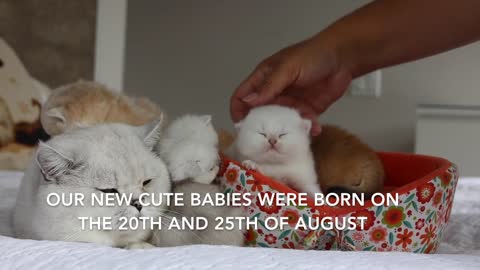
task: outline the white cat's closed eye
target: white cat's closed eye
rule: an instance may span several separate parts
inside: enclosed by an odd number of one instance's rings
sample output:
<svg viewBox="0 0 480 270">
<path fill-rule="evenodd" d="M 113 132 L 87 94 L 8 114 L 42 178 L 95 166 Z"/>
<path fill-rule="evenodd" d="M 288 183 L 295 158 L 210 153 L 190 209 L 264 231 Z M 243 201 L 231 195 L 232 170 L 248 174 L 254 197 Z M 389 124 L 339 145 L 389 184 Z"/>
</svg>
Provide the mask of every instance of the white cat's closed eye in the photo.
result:
<svg viewBox="0 0 480 270">
<path fill-rule="evenodd" d="M 152 180 L 153 179 L 147 179 L 149 180 L 145 180 L 143 183 L 143 186 L 145 186 L 149 184 Z"/>
</svg>

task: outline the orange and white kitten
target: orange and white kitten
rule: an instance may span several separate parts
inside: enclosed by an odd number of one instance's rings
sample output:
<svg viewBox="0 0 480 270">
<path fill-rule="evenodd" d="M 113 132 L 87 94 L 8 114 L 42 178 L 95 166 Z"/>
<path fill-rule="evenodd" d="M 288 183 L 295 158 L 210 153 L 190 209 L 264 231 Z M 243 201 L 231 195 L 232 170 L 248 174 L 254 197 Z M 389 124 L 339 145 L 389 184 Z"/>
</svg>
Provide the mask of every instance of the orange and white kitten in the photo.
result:
<svg viewBox="0 0 480 270">
<path fill-rule="evenodd" d="M 114 92 L 103 85 L 95 82 L 85 81 L 80 80 L 74 83 L 62 86 L 54 90 L 45 103 L 42 108 L 41 117 L 41 123 L 46 132 L 51 136 L 60 134 L 69 129 L 77 127 L 91 126 L 102 123 L 123 123 L 136 126 L 145 124 L 157 119 L 161 118 L 165 119 L 165 113 L 155 104 L 146 98 L 136 98 L 123 95 Z"/>
<path fill-rule="evenodd" d="M 354 135 L 345 130 L 335 126 L 329 125 L 323 125 L 321 134 L 313 138 L 311 147 L 314 156 L 317 175 L 322 190 L 327 193 L 365 193 L 366 197 L 370 196 L 373 193 L 382 191 L 385 175 L 382 163 L 375 152 L 367 145 Z"/>
</svg>

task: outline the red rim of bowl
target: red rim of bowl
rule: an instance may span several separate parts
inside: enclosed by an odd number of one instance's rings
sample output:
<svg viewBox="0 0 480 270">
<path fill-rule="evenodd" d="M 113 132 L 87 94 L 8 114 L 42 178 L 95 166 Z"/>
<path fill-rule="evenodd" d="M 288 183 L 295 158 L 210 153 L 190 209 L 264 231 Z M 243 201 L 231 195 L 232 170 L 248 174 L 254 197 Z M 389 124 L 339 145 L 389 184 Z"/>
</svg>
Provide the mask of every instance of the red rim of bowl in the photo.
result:
<svg viewBox="0 0 480 270">
<path fill-rule="evenodd" d="M 419 158 L 428 159 L 436 163 L 437 168 L 429 173 L 416 180 L 402 186 L 394 189 L 388 192 L 384 192 L 383 194 L 396 194 L 400 195 L 405 194 L 415 189 L 421 184 L 429 182 L 437 176 L 446 171 L 452 166 L 451 162 L 445 159 L 437 157 L 404 153 L 388 152 L 377 152 L 380 158 L 394 155 L 401 158 Z M 307 204 L 309 207 L 317 209 L 321 214 L 329 216 L 338 216 L 347 214 L 372 207 L 376 207 L 371 200 L 365 200 L 365 204 L 360 206 L 347 206 L 335 207 L 326 205 L 316 206 L 313 198 L 307 198 Z M 232 163 L 240 167 L 250 174 L 256 179 L 269 186 L 274 190 L 281 193 L 298 193 L 298 192 L 287 186 L 255 171 L 248 170 L 238 162 L 222 154 L 222 161 L 227 166 L 228 163 Z M 219 172 L 222 174 L 225 172 Z"/>
</svg>

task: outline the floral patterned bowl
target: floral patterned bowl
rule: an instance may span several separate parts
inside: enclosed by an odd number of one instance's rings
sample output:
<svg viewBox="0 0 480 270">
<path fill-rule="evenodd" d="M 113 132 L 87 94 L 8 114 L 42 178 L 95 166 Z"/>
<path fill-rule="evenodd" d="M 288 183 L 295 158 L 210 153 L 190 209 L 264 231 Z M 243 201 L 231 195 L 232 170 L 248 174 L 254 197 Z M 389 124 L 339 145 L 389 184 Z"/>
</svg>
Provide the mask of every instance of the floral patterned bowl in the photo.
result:
<svg viewBox="0 0 480 270">
<path fill-rule="evenodd" d="M 251 220 L 257 218 L 259 225 L 256 230 L 251 228 L 246 232 L 245 246 L 256 246 L 281 248 L 331 250 L 402 251 L 418 253 L 431 253 L 435 252 L 449 218 L 458 177 L 456 166 L 445 159 L 419 155 L 395 153 L 378 153 L 383 163 L 386 172 L 385 189 L 391 194 L 398 194 L 399 204 L 395 206 L 376 206 L 369 200 L 362 206 L 315 206 L 313 200 L 308 200 L 308 206 L 292 206 L 260 205 L 258 195 L 262 193 L 289 193 L 295 191 L 288 187 L 256 172 L 247 170 L 237 162 L 224 157 L 218 179 L 224 187 L 226 192 L 251 193 L 252 203 L 245 209 Z M 318 217 L 367 217 L 362 229 L 358 226 L 352 230 L 295 230 L 295 225 L 299 218 Z M 267 217 L 288 217 L 289 224 L 282 229 L 268 230 L 264 222 Z"/>
</svg>

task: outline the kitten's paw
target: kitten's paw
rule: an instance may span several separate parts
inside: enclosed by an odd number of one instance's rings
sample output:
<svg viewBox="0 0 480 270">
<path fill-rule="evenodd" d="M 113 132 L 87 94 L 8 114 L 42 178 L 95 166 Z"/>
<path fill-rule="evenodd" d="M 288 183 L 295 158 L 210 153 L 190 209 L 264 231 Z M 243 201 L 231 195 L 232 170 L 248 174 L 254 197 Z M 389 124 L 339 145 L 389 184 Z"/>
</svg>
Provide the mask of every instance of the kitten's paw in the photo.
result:
<svg viewBox="0 0 480 270">
<path fill-rule="evenodd" d="M 251 170 L 258 170 L 258 166 L 254 161 L 250 160 L 245 160 L 241 162 L 243 163 L 242 164 L 246 169 Z"/>
<path fill-rule="evenodd" d="M 137 243 L 131 243 L 126 246 L 125 249 L 144 249 L 155 248 L 155 246 L 149 243 L 145 242 L 139 242 Z"/>
<path fill-rule="evenodd" d="M 215 166 L 213 169 L 208 172 L 193 178 L 193 181 L 198 183 L 207 184 L 211 184 L 215 179 L 217 175 L 219 170 L 219 166 Z"/>
<path fill-rule="evenodd" d="M 303 192 L 306 192 L 309 197 L 314 198 L 315 198 L 316 194 L 322 194 L 322 192 L 319 186 L 317 185 L 311 185 Z"/>
</svg>

